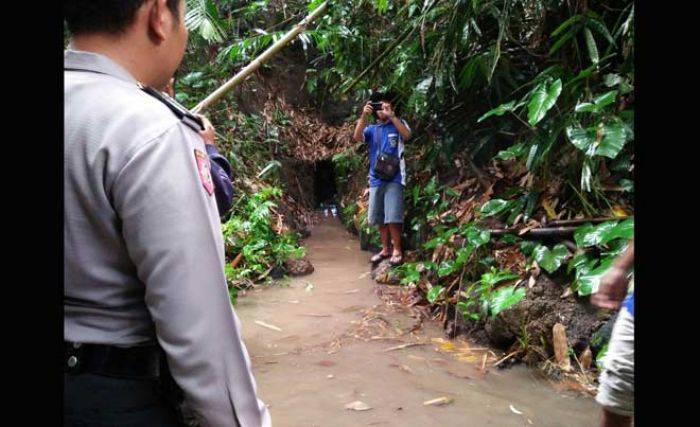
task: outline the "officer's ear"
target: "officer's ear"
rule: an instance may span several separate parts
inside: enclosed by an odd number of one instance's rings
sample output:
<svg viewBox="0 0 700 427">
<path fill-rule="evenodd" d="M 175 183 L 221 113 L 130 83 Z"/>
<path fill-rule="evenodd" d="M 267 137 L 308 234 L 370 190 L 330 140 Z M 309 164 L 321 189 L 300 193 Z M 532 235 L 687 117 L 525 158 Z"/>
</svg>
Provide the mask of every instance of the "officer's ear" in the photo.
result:
<svg viewBox="0 0 700 427">
<path fill-rule="evenodd" d="M 162 43 L 166 39 L 168 34 L 170 33 L 174 23 L 172 22 L 175 17 L 167 6 L 167 0 L 153 0 L 146 3 L 145 5 L 148 9 L 148 30 L 150 38 L 157 44 Z"/>
</svg>

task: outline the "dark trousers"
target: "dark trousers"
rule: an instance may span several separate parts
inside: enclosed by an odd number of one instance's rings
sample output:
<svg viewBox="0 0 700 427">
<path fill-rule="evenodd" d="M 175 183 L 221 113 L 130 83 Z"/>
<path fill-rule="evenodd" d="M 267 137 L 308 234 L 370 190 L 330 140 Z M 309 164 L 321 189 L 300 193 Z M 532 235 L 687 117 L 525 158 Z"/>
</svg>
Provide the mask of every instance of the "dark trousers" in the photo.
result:
<svg viewBox="0 0 700 427">
<path fill-rule="evenodd" d="M 174 408 L 165 398 L 160 390 L 157 379 L 137 379 L 117 378 L 87 373 L 72 374 L 67 372 L 64 376 L 64 426 L 127 427 L 162 427 L 181 426 Z"/>
</svg>

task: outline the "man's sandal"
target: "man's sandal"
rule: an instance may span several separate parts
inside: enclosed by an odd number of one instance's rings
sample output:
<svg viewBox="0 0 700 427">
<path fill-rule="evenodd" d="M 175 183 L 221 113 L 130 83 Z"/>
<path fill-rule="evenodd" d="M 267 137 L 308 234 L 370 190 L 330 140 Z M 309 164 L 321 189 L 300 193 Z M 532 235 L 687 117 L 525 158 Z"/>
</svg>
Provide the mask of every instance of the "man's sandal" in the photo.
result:
<svg viewBox="0 0 700 427">
<path fill-rule="evenodd" d="M 389 262 L 392 266 L 396 266 L 402 264 L 403 260 L 403 256 L 401 255 L 395 255 L 397 256 L 392 256 L 389 261 Z"/>
<path fill-rule="evenodd" d="M 390 255 L 385 255 L 380 252 L 381 253 L 376 254 L 370 258 L 370 262 L 372 263 L 376 263 L 382 261 L 382 260 L 390 257 Z"/>
</svg>

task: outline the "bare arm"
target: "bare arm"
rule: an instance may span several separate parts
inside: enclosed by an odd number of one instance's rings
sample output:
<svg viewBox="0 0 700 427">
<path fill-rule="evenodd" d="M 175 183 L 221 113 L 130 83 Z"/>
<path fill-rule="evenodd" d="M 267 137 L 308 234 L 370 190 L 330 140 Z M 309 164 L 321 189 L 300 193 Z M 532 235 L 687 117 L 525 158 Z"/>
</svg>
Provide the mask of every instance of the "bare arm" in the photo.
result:
<svg viewBox="0 0 700 427">
<path fill-rule="evenodd" d="M 372 107 L 370 106 L 370 102 L 367 102 L 363 108 L 359 119 L 357 122 L 353 135 L 353 141 L 360 142 L 364 141 L 364 135 L 363 133 L 366 126 L 366 117 L 372 113 Z"/>
<path fill-rule="evenodd" d="M 399 118 L 395 116 L 392 105 L 388 103 L 383 103 L 383 109 L 384 113 L 388 116 L 405 142 L 411 137 L 411 132 L 403 122 Z"/>
<path fill-rule="evenodd" d="M 617 309 L 626 296 L 628 282 L 626 276 L 634 261 L 634 240 L 632 240 L 625 252 L 618 257 L 601 280 L 598 292 L 591 297 L 591 303 L 602 308 L 613 309 Z"/>
</svg>

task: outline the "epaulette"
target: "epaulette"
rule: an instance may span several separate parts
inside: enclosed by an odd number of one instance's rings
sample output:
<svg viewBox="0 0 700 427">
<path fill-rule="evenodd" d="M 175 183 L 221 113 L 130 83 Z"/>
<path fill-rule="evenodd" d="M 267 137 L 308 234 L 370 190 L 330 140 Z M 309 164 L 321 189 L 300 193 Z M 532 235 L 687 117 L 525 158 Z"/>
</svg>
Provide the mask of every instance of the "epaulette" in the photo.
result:
<svg viewBox="0 0 700 427">
<path fill-rule="evenodd" d="M 197 132 L 204 130 L 204 126 L 200 118 L 193 114 L 183 106 L 166 94 L 157 90 L 139 83 L 138 85 L 141 90 L 155 98 L 164 104 L 185 124 Z"/>
</svg>

